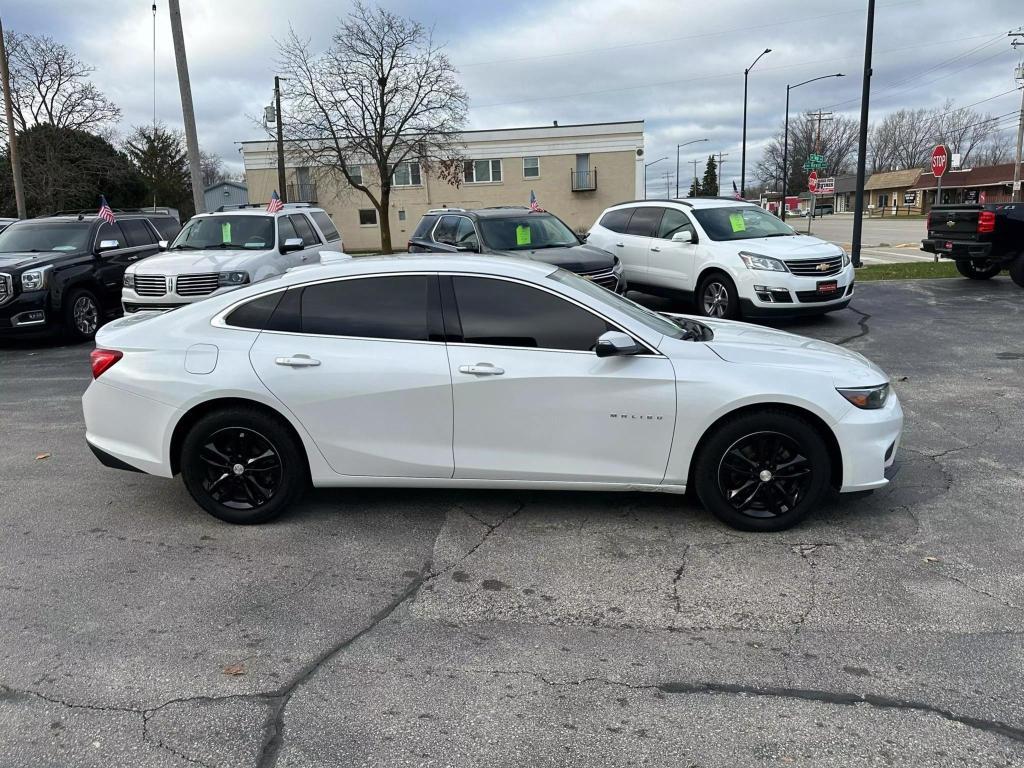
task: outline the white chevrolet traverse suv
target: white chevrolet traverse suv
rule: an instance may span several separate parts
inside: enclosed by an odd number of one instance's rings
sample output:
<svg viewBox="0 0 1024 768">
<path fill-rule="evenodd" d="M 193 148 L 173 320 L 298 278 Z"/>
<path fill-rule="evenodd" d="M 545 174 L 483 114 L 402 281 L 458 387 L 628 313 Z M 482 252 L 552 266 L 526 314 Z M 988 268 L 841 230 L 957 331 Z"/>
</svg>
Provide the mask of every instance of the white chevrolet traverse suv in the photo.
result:
<svg viewBox="0 0 1024 768">
<path fill-rule="evenodd" d="M 635 201 L 607 208 L 590 230 L 587 242 L 619 256 L 629 288 L 670 297 L 694 298 L 698 312 L 704 316 L 724 318 L 817 314 L 845 308 L 854 292 L 854 272 L 849 255 L 838 246 L 813 237 L 801 235 L 772 214 L 751 203 L 730 198 L 687 198 L 681 199 Z"/>
<path fill-rule="evenodd" d="M 320 262 L 320 251 L 343 251 L 342 236 L 326 212 L 304 203 L 286 204 L 277 213 L 270 213 L 261 205 L 223 207 L 214 212 L 196 215 L 189 221 L 165 251 L 128 267 L 123 276 L 122 307 L 126 315 L 142 310 L 168 310 L 280 274 L 291 268 Z"/>
<path fill-rule="evenodd" d="M 170 478 L 180 472 L 190 493 L 210 514 L 235 523 L 257 523 L 281 514 L 306 486 L 394 486 L 683 492 L 691 484 L 706 507 L 729 525 L 762 532 L 790 527 L 814 509 L 829 490 L 856 491 L 884 487 L 901 438 L 903 411 L 885 373 L 858 353 L 820 341 L 736 322 L 660 315 L 566 270 L 520 258 L 433 254 L 331 260 L 168 313 L 136 313 L 100 328 L 92 358 L 94 380 L 83 397 L 87 441 L 103 464 Z"/>
</svg>

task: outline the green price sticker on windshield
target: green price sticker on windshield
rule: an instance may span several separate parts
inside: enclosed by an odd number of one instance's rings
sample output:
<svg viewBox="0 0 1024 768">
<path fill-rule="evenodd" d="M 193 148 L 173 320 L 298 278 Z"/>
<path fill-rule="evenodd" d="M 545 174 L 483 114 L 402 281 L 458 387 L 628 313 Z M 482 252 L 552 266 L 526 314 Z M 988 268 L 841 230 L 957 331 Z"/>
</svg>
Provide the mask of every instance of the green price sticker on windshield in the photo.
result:
<svg viewBox="0 0 1024 768">
<path fill-rule="evenodd" d="M 745 221 L 742 213 L 734 213 L 729 215 L 729 218 L 733 234 L 736 233 L 745 231 Z"/>
<path fill-rule="evenodd" d="M 531 245 L 531 230 L 529 226 L 520 224 L 516 228 L 516 242 L 517 246 Z"/>
<path fill-rule="evenodd" d="M 231 226 L 230 222 L 225 222 L 221 224 L 221 229 L 222 243 L 231 243 Z"/>
</svg>

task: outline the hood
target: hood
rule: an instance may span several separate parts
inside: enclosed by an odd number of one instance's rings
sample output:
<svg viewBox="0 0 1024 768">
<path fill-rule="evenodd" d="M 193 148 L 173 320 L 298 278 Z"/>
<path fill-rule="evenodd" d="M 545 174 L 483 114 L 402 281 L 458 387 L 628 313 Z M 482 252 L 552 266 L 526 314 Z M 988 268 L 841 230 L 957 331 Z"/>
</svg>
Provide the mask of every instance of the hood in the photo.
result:
<svg viewBox="0 0 1024 768">
<path fill-rule="evenodd" d="M 593 245 L 583 244 L 575 246 L 529 250 L 520 250 L 494 251 L 498 255 L 525 258 L 550 264 L 574 272 L 588 272 L 609 269 L 615 264 L 615 257 L 610 253 Z"/>
<path fill-rule="evenodd" d="M 66 256 L 72 252 L 58 251 L 60 252 L 35 252 L 13 253 L 0 253 L 0 268 L 9 267 L 20 267 L 35 263 L 45 264 L 51 258 L 55 255 Z"/>
<path fill-rule="evenodd" d="M 742 250 L 783 260 L 790 260 L 832 258 L 842 253 L 842 249 L 836 245 L 811 236 L 800 235 L 791 236 L 760 238 L 733 241 L 729 242 Z"/>
<path fill-rule="evenodd" d="M 717 320 L 702 317 L 697 319 L 712 329 L 715 338 L 705 344 L 726 362 L 753 365 L 762 365 L 806 370 L 832 375 L 837 386 L 870 386 L 888 382 L 889 378 L 882 369 L 857 352 L 829 343 L 770 328 L 735 321 Z"/>
<path fill-rule="evenodd" d="M 171 275 L 205 273 L 246 269 L 250 261 L 266 254 L 266 249 L 252 250 L 227 250 L 215 249 L 192 251 L 171 251 L 163 252 L 139 261 L 128 270 L 134 273 L 146 275 Z"/>
</svg>

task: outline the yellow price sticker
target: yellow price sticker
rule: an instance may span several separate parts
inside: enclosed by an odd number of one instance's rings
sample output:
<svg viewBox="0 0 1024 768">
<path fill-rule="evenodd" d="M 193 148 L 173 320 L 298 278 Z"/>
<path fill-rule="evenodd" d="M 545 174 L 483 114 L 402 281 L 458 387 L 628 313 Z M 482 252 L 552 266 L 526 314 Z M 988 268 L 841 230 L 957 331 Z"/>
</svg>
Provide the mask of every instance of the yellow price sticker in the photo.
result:
<svg viewBox="0 0 1024 768">
<path fill-rule="evenodd" d="M 516 228 L 516 242 L 517 246 L 527 245 L 531 244 L 531 230 L 529 226 L 520 224 Z"/>
<path fill-rule="evenodd" d="M 745 221 L 742 213 L 734 213 L 729 216 L 732 232 L 736 233 L 745 231 Z"/>
</svg>

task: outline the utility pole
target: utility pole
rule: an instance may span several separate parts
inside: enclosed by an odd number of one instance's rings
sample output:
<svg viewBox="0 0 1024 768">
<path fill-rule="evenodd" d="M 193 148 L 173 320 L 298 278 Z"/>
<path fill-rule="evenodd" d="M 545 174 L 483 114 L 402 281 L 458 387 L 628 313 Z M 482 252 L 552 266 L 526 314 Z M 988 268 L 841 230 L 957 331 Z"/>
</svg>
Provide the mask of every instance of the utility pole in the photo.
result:
<svg viewBox="0 0 1024 768">
<path fill-rule="evenodd" d="M 284 155 L 283 126 L 281 107 L 281 101 L 280 82 L 283 78 L 275 75 L 274 82 L 275 112 L 276 132 L 278 177 L 278 192 L 282 203 L 288 202 L 287 195 Z"/>
<path fill-rule="evenodd" d="M 699 190 L 698 185 L 698 169 L 699 159 L 695 159 L 691 161 L 694 167 L 694 184 L 693 188 L 696 196 L 700 196 L 700 194 L 704 190 Z"/>
<path fill-rule="evenodd" d="M 864 192 L 869 110 L 870 84 L 872 73 L 872 52 L 875 0 L 868 0 L 862 92 L 860 118 L 854 218 L 851 242 L 851 256 L 854 267 L 862 266 L 861 253 L 862 218 L 864 211 Z"/>
<path fill-rule="evenodd" d="M 1022 149 L 1024 149 L 1024 64 L 1019 64 L 1015 74 L 1017 82 L 1021 85 L 1022 94 L 1017 137 L 1016 154 L 1016 159 L 1014 167 L 1014 176 L 1011 194 L 1011 202 L 1017 202 L 1020 197 L 1021 180 L 1020 173 L 1022 158 Z M 1015 50 L 1020 45 L 1024 45 L 1024 26 L 1017 30 L 1009 32 L 1008 36 L 1012 38 L 1011 45 Z"/>
<path fill-rule="evenodd" d="M 669 199 L 671 197 L 670 192 L 670 172 L 665 172 L 666 190 L 666 199 Z"/>
<path fill-rule="evenodd" d="M 182 25 L 179 0 L 168 0 L 168 3 L 181 100 L 186 143 L 195 211 L 200 214 L 205 211 L 202 186 L 200 158 L 191 90 Z"/>
<path fill-rule="evenodd" d="M 722 167 L 724 162 L 724 158 L 729 154 L 720 152 L 716 154 L 718 158 L 717 175 L 717 187 L 716 195 L 721 196 L 722 177 Z"/>
<path fill-rule="evenodd" d="M 25 219 L 27 215 L 21 169 L 20 158 L 17 149 L 17 140 L 13 116 L 13 107 L 10 88 L 10 77 L 7 54 L 3 34 L 2 20 L 0 23 L 0 77 L 2 81 L 6 121 L 8 136 L 8 149 L 11 163 L 18 218 Z"/>
<path fill-rule="evenodd" d="M 833 118 L 833 112 L 824 112 L 819 109 L 815 112 L 808 113 L 808 117 L 816 120 L 816 133 L 813 152 L 817 155 L 821 150 L 821 123 L 824 121 L 831 121 Z M 807 234 L 811 234 L 811 223 L 814 217 L 816 206 L 816 194 L 810 191 L 810 207 L 807 225 Z"/>
</svg>

